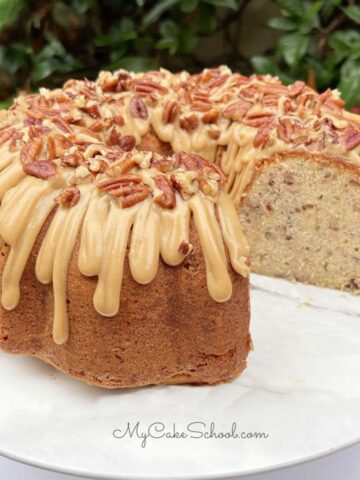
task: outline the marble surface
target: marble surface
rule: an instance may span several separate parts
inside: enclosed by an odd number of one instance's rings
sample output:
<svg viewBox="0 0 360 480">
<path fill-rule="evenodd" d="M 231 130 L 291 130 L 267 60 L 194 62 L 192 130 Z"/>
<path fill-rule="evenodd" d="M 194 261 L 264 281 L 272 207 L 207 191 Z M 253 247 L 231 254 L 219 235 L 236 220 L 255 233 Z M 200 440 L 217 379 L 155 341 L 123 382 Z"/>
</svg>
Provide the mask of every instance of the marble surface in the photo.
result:
<svg viewBox="0 0 360 480">
<path fill-rule="evenodd" d="M 249 365 L 244 375 L 234 382 L 214 387 L 155 387 L 111 392 L 89 387 L 66 377 L 36 360 L 0 354 L 0 376 L 2 387 L 0 398 L 0 453 L 41 466 L 48 466 L 69 473 L 80 473 L 101 478 L 132 478 L 143 476 L 156 478 L 182 475 L 201 478 L 244 475 L 315 458 L 356 442 L 360 437 L 360 299 L 343 293 L 285 282 L 254 275 L 252 281 L 252 332 L 255 348 L 249 358 Z M 125 435 L 127 424 L 133 429 L 137 423 L 140 437 Z M 150 429 L 153 435 L 145 440 L 141 437 Z M 189 427 L 193 430 L 198 438 L 190 438 Z M 185 434 L 188 438 L 174 438 L 174 431 L 178 435 Z M 252 438 L 241 438 L 242 434 L 253 434 Z M 231 438 L 218 438 L 227 434 Z M 166 431 L 170 438 L 162 436 Z"/>
<path fill-rule="evenodd" d="M 303 480 L 309 478 L 319 480 L 338 480 L 341 478 L 348 480 L 358 480 L 360 475 L 360 444 L 353 446 L 320 459 L 283 469 L 256 475 L 251 475 L 243 477 L 236 477 L 233 479 L 250 480 Z M 9 480 L 78 480 L 79 477 L 65 475 L 32 467 L 0 457 L 0 477 Z M 86 480 L 91 480 L 88 476 Z"/>
</svg>

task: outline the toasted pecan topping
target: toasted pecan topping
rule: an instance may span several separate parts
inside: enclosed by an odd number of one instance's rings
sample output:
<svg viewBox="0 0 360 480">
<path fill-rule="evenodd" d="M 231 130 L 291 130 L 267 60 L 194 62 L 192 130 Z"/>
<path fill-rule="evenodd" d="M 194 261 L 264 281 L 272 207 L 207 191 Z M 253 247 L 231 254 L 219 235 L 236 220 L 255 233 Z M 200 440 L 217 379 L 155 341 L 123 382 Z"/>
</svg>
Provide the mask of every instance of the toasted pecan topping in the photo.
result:
<svg viewBox="0 0 360 480">
<path fill-rule="evenodd" d="M 189 255 L 192 251 L 193 249 L 193 245 L 186 240 L 183 240 L 180 244 L 178 250 L 181 255 L 185 256 Z"/>
<path fill-rule="evenodd" d="M 198 117 L 194 114 L 191 114 L 190 116 L 184 117 L 180 119 L 180 124 L 181 128 L 187 131 L 190 131 L 196 129 L 199 123 Z"/>
<path fill-rule="evenodd" d="M 129 104 L 129 110 L 133 117 L 138 118 L 144 119 L 148 118 L 148 111 L 146 106 L 144 102 L 141 97 L 135 96 L 131 99 L 131 100 Z"/>
<path fill-rule="evenodd" d="M 36 160 L 29 163 L 23 163 L 23 169 L 26 174 L 32 176 L 45 180 L 51 177 L 56 175 L 57 169 L 56 164 L 51 161 L 47 160 Z"/>
<path fill-rule="evenodd" d="M 216 123 L 219 117 L 219 112 L 218 110 L 213 108 L 213 109 L 210 110 L 203 115 L 202 118 L 203 123 L 208 124 Z"/>
<path fill-rule="evenodd" d="M 124 151 L 128 151 L 132 150 L 135 146 L 136 142 L 135 137 L 131 135 L 128 135 L 121 137 L 118 144 Z"/>
<path fill-rule="evenodd" d="M 344 132 L 343 138 L 344 138 L 345 147 L 347 151 L 353 150 L 355 148 L 359 145 L 360 145 L 360 130 L 353 127 L 348 127 Z"/>
<path fill-rule="evenodd" d="M 54 199 L 57 204 L 62 205 L 68 207 L 72 207 L 76 205 L 79 201 L 80 199 L 80 191 L 76 186 L 72 186 L 66 188 Z"/>
<path fill-rule="evenodd" d="M 170 100 L 165 104 L 165 105 L 162 118 L 163 123 L 167 124 L 169 123 L 173 123 L 175 120 L 180 110 L 180 106 L 176 101 Z"/>
<path fill-rule="evenodd" d="M 22 148 L 20 156 L 20 159 L 23 165 L 29 163 L 33 162 L 38 159 L 39 156 L 42 148 L 43 142 L 41 138 L 34 138 L 36 139 L 30 141 Z"/>
<path fill-rule="evenodd" d="M 163 192 L 154 198 L 154 201 L 164 208 L 173 209 L 176 205 L 176 200 L 175 193 L 171 184 L 171 183 L 167 177 L 163 175 L 160 175 L 153 177 L 154 182 L 157 188 Z"/>
</svg>

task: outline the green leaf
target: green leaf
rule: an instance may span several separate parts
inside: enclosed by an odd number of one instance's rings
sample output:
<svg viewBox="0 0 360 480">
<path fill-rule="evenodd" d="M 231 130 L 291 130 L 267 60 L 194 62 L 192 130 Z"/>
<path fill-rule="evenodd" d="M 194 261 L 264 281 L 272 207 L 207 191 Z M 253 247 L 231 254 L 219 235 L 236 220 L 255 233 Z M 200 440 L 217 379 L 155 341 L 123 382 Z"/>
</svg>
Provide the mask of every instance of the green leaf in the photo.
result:
<svg viewBox="0 0 360 480">
<path fill-rule="evenodd" d="M 274 17 L 269 20 L 267 24 L 272 28 L 274 29 L 286 31 L 291 31 L 296 29 L 297 28 L 297 24 L 294 19 L 293 19 L 289 17 Z"/>
<path fill-rule="evenodd" d="M 73 6 L 78 15 L 82 15 L 86 13 L 93 5 L 94 4 L 94 0 L 73 0 Z"/>
<path fill-rule="evenodd" d="M 215 6 L 232 9 L 233 10 L 238 10 L 239 7 L 239 3 L 236 2 L 236 0 L 203 0 L 204 2 L 209 4 Z"/>
<path fill-rule="evenodd" d="M 209 35 L 213 34 L 216 30 L 217 26 L 217 21 L 216 10 L 214 6 L 212 5 L 202 3 L 199 7 L 198 26 L 201 33 L 205 35 Z"/>
<path fill-rule="evenodd" d="M 132 71 L 137 72 L 142 72 L 150 70 L 156 68 L 156 64 L 154 60 L 146 57 L 134 56 L 129 56 L 110 66 L 110 69 L 113 70 L 121 68 Z"/>
<path fill-rule="evenodd" d="M 0 0 L 0 32 L 6 27 L 11 25 L 18 19 L 23 8 L 27 4 L 26 0 Z"/>
<path fill-rule="evenodd" d="M 193 27 L 188 27 L 186 28 L 185 28 L 180 31 L 179 42 L 179 53 L 188 54 L 193 51 L 196 46 L 198 42 L 198 38 Z"/>
<path fill-rule="evenodd" d="M 345 51 L 349 51 L 353 47 L 354 43 L 358 43 L 360 40 L 360 33 L 355 30 L 338 30 L 331 35 L 329 39 L 329 45 L 333 48 L 339 50 Z"/>
<path fill-rule="evenodd" d="M 284 36 L 280 38 L 278 43 L 280 51 L 287 64 L 292 67 L 297 66 L 306 53 L 309 43 L 309 37 L 298 33 L 292 33 Z"/>
<path fill-rule="evenodd" d="M 274 61 L 271 59 L 267 57 L 263 56 L 254 56 L 251 58 L 251 62 L 252 66 L 256 73 L 261 74 L 266 74 L 277 75 L 278 71 L 278 69 Z"/>
<path fill-rule="evenodd" d="M 181 0 L 180 6 L 180 10 L 185 13 L 190 13 L 194 11 L 197 7 L 199 3 L 199 0 Z"/>
<path fill-rule="evenodd" d="M 52 12 L 52 16 L 56 24 L 65 29 L 69 30 L 75 26 L 73 25 L 78 23 L 77 17 L 71 7 L 70 7 L 61 1 L 57 1 L 54 5 Z"/>
<path fill-rule="evenodd" d="M 0 62 L 4 68 L 12 74 L 14 74 L 31 62 L 31 57 L 33 52 L 31 47 L 17 42 L 11 44 L 7 47 L 1 47 L 1 58 Z"/>
<path fill-rule="evenodd" d="M 360 24 L 360 8 L 359 6 L 351 5 L 342 9 L 349 18 L 358 24 Z"/>
<path fill-rule="evenodd" d="M 282 9 L 295 16 L 300 17 L 304 14 L 304 2 L 301 0 L 276 0 L 276 2 L 280 7 Z"/>
<path fill-rule="evenodd" d="M 180 31 L 176 23 L 171 20 L 165 20 L 160 24 L 159 31 L 162 37 L 154 46 L 158 49 L 168 49 L 170 54 L 173 55 L 178 49 L 180 41 Z"/>
<path fill-rule="evenodd" d="M 324 90 L 331 85 L 333 78 L 334 74 L 331 68 L 329 68 L 325 65 L 323 61 L 313 58 L 309 60 L 309 63 L 314 72 L 316 80 L 317 88 L 320 90 Z"/>
<path fill-rule="evenodd" d="M 134 39 L 137 37 L 137 32 L 134 23 L 130 18 L 124 17 L 119 23 L 112 26 L 109 33 L 107 34 L 96 37 L 95 42 L 95 46 L 100 47 L 115 47 L 120 46 L 124 43 Z"/>
<path fill-rule="evenodd" d="M 75 59 L 73 55 L 67 52 L 62 44 L 53 35 L 48 32 L 45 36 L 48 42 L 46 46 L 38 53 L 34 57 L 34 68 L 30 79 L 34 82 L 38 82 L 50 76 L 55 73 L 65 73 L 77 70 L 83 67 L 83 65 L 79 60 Z"/>
<path fill-rule="evenodd" d="M 163 0 L 156 2 L 155 6 L 146 14 L 144 15 L 142 23 L 142 28 L 144 29 L 158 20 L 162 14 L 180 2 L 180 0 Z"/>
<path fill-rule="evenodd" d="M 348 59 L 343 65 L 341 69 L 340 80 L 338 87 L 346 103 L 346 107 L 350 108 L 354 105 L 360 105 L 360 60 Z"/>
</svg>

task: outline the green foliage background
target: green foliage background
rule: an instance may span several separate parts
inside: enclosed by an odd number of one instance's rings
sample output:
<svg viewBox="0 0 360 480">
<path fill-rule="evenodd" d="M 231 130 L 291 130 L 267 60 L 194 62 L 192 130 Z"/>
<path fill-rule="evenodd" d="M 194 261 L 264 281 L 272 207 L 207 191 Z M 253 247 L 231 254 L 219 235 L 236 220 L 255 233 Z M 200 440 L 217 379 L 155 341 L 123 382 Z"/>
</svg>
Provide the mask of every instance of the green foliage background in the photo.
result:
<svg viewBox="0 0 360 480">
<path fill-rule="evenodd" d="M 360 104 L 360 8 L 357 1 L 325 0 L 312 1 L 290 0 L 273 0 L 278 7 L 278 16 L 270 19 L 267 27 L 278 32 L 277 41 L 262 55 L 248 56 L 239 47 L 242 19 L 251 3 L 258 0 L 146 0 L 0 0 L 0 99 L 4 108 L 19 89 L 29 90 L 44 85 L 52 87 L 60 84 L 69 76 L 94 78 L 99 70 L 123 68 L 139 71 L 163 66 L 173 71 L 184 69 L 195 71 L 205 67 L 225 63 L 233 69 L 248 74 L 252 72 L 276 74 L 286 83 L 302 79 L 320 90 L 330 87 L 338 87 L 349 108 Z M 206 61 L 202 60 L 205 39 L 218 39 L 222 47 L 219 54 Z"/>
</svg>

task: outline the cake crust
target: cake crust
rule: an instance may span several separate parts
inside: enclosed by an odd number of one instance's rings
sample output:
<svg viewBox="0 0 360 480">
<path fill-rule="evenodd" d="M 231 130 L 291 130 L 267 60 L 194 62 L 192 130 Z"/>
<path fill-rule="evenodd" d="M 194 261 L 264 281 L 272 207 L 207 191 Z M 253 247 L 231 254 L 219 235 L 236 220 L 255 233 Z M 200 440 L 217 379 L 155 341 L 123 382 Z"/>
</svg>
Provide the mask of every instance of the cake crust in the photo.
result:
<svg viewBox="0 0 360 480">
<path fill-rule="evenodd" d="M 37 240 L 24 272 L 21 284 L 21 299 L 17 308 L 10 312 L 1 307 L 0 316 L 0 348 L 9 353 L 32 355 L 54 366 L 66 374 L 94 385 L 108 388 L 131 387 L 153 384 L 178 384 L 182 383 L 211 384 L 231 379 L 239 374 L 246 366 L 246 358 L 251 347 L 251 340 L 249 332 L 249 292 L 248 279 L 239 276 L 229 267 L 233 285 L 233 294 L 229 301 L 219 304 L 210 297 L 206 288 L 206 275 L 203 255 L 195 229 L 191 228 L 191 239 L 194 245 L 193 254 L 177 267 L 171 267 L 160 261 L 158 275 L 149 285 L 140 285 L 132 279 L 127 260 L 125 262 L 120 311 L 114 317 L 104 318 L 95 311 L 91 301 L 96 285 L 96 279 L 82 276 L 77 266 L 79 239 L 76 245 L 69 267 L 68 311 L 70 330 L 69 340 L 64 345 L 57 345 L 52 338 L 53 295 L 51 286 L 40 284 L 34 275 L 36 256 L 48 226 L 45 224 Z M 9 248 L 4 245 L 1 252 L 0 267 L 2 272 Z"/>
</svg>

